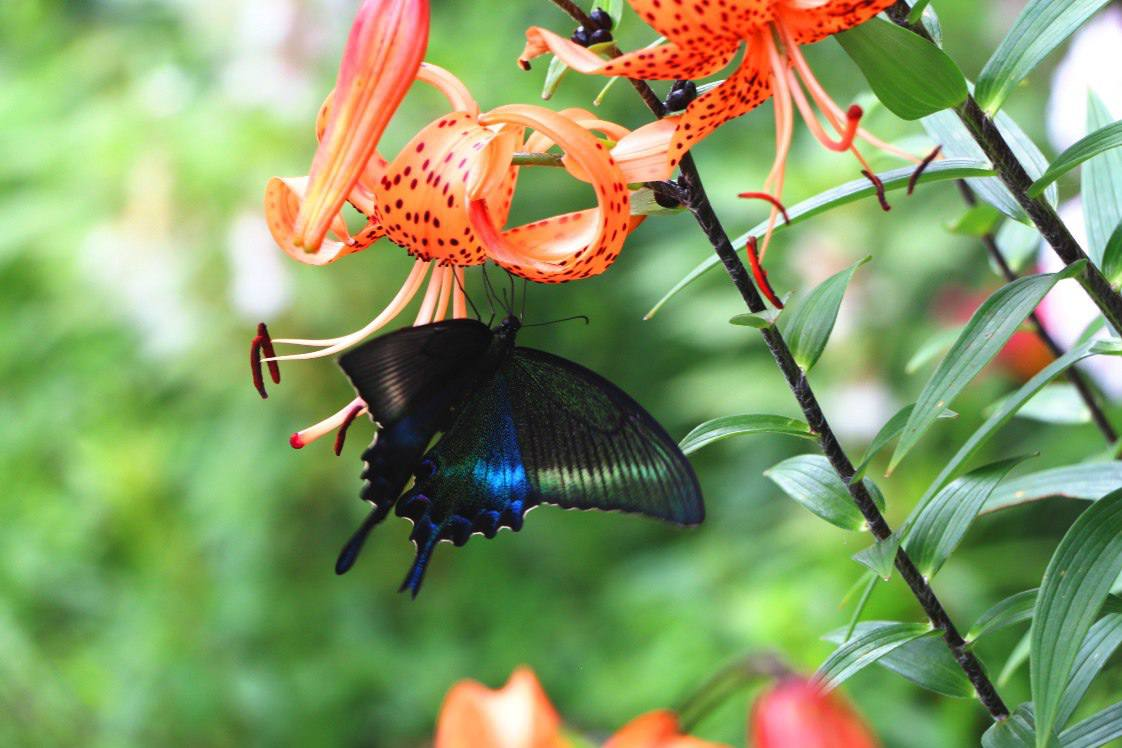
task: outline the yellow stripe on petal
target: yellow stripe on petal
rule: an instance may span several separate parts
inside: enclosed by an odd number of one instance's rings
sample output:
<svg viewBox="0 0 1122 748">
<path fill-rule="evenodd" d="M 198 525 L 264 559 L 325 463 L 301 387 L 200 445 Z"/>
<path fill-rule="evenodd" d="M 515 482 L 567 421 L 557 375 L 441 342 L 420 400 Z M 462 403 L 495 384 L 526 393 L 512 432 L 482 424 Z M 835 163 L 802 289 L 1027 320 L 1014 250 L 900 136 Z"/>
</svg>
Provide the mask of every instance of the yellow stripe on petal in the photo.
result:
<svg viewBox="0 0 1122 748">
<path fill-rule="evenodd" d="M 306 197 L 295 219 L 293 243 L 310 254 L 318 251 L 333 218 L 338 212 L 372 156 L 389 120 L 395 112 L 417 74 L 427 46 L 429 22 L 428 0 L 366 0 L 361 7 L 350 34 L 337 80 L 335 99 L 328 116 L 324 138 L 314 158 Z"/>
</svg>

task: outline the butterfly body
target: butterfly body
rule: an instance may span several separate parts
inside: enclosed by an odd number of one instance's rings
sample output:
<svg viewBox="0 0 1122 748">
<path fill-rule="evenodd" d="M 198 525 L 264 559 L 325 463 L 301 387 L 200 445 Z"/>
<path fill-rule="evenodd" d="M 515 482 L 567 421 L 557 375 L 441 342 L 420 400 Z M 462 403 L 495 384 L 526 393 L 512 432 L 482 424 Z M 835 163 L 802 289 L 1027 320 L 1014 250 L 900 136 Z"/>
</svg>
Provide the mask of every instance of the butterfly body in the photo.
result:
<svg viewBox="0 0 1122 748">
<path fill-rule="evenodd" d="M 417 593 L 433 549 L 440 540 L 463 546 L 474 533 L 492 537 L 503 527 L 519 531 L 526 511 L 542 502 L 570 508 L 635 511 L 684 525 L 700 523 L 704 512 L 695 475 L 676 445 L 642 408 L 607 380 L 563 358 L 514 345 L 520 322 L 511 316 L 493 330 L 474 320 L 454 320 L 402 330 L 380 338 L 344 356 L 340 363 L 382 430 L 363 456 L 365 463 L 363 496 L 375 509 L 341 553 L 335 569 L 342 574 L 352 565 L 368 532 L 395 506 L 398 515 L 412 520 L 417 557 L 401 588 Z"/>
</svg>

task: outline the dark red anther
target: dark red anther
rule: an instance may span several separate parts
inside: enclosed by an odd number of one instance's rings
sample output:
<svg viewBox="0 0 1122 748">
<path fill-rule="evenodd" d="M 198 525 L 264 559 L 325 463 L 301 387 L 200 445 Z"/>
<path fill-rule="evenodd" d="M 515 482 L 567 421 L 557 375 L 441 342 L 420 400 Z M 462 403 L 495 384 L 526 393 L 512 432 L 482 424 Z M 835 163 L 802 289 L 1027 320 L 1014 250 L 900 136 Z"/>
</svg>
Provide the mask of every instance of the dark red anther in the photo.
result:
<svg viewBox="0 0 1122 748">
<path fill-rule="evenodd" d="M 911 196 L 921 176 L 927 168 L 939 155 L 941 151 L 941 145 L 937 145 L 920 163 L 910 177 L 907 186 L 907 195 Z"/>
<path fill-rule="evenodd" d="M 254 386 L 263 399 L 267 399 L 268 395 L 265 387 L 262 369 L 262 353 L 267 359 L 275 357 L 275 351 L 265 323 L 258 323 L 257 332 L 251 343 L 250 356 L 251 372 Z M 272 382 L 280 384 L 281 378 L 278 361 L 270 360 L 266 362 Z"/>
<path fill-rule="evenodd" d="M 348 429 L 365 407 L 365 404 L 355 404 L 347 413 L 337 431 L 334 446 L 334 451 L 336 456 L 340 456 L 344 445 Z"/>
<path fill-rule="evenodd" d="M 771 304 L 778 310 L 782 310 L 784 306 L 769 283 L 766 270 L 763 269 L 758 256 L 757 243 L 756 237 L 750 236 L 747 241 L 746 248 L 750 266 L 757 285 Z"/>
<path fill-rule="evenodd" d="M 885 188 L 881 179 L 870 171 L 862 169 L 861 173 L 871 182 L 875 189 L 880 206 L 886 212 L 892 210 L 887 200 Z"/>
<path fill-rule="evenodd" d="M 749 199 L 758 199 L 763 200 L 771 204 L 774 208 L 778 209 L 783 217 L 785 224 L 790 224 L 790 218 L 784 205 L 774 196 L 765 192 L 742 192 L 737 197 Z"/>
</svg>

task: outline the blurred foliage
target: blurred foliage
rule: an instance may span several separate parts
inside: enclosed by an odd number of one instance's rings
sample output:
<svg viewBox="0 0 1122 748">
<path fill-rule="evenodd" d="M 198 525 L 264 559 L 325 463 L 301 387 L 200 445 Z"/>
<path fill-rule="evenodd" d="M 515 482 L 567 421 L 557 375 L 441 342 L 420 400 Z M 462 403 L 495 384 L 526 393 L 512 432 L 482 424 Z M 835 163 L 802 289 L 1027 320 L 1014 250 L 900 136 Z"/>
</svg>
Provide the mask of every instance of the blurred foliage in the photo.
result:
<svg viewBox="0 0 1122 748">
<path fill-rule="evenodd" d="M 364 421 L 339 460 L 324 442 L 293 453 L 286 436 L 341 406 L 350 388 L 329 361 L 287 365 L 284 382 L 262 403 L 249 385 L 245 351 L 254 324 L 264 316 L 276 335 L 331 336 L 359 327 L 390 298 L 409 263 L 387 242 L 330 268 L 296 267 L 271 246 L 259 215 L 263 185 L 272 174 L 301 174 L 312 156 L 314 114 L 331 81 L 355 4 L 352 0 L 5 0 L 0 6 L 0 304 L 5 329 L 0 366 L 0 474 L 4 486 L 0 550 L 0 744 L 19 745 L 426 744 L 445 689 L 462 676 L 497 685 L 521 662 L 533 666 L 569 723 L 603 735 L 641 711 L 671 705 L 726 661 L 749 650 L 772 648 L 808 672 L 831 650 L 819 637 L 849 619 L 848 589 L 863 570 L 849 558 L 869 540 L 824 525 L 761 478 L 762 470 L 806 445 L 773 437 L 726 441 L 696 455 L 710 516 L 695 532 L 680 532 L 632 517 L 541 509 L 520 533 L 440 551 L 417 602 L 394 592 L 413 552 L 402 520 L 380 527 L 355 572 L 337 579 L 331 569 L 336 552 L 365 511 L 357 499 Z M 706 418 L 742 411 L 795 415 L 794 404 L 754 331 L 725 323 L 742 309 L 731 286 L 715 272 L 646 323 L 640 319 L 655 299 L 708 252 L 687 216 L 649 220 L 610 273 L 578 284 L 530 290 L 530 321 L 586 313 L 593 321 L 527 329 L 523 341 L 567 355 L 607 375 L 637 397 L 678 437 Z M 783 291 L 807 288 L 868 253 L 875 259 L 853 282 L 837 331 L 812 380 L 852 454 L 858 454 L 882 422 L 917 393 L 930 369 L 908 377 L 902 368 L 922 340 L 949 322 L 934 300 L 985 292 L 998 285 L 976 241 L 944 230 L 964 210 L 951 184 L 895 198 L 891 216 L 869 203 L 852 206 L 778 237 L 769 255 L 774 283 Z M 537 99 L 542 70 L 522 75 L 513 64 L 527 24 L 569 25 L 548 2 L 436 1 L 429 59 L 460 74 L 485 106 Z M 941 575 L 937 588 L 963 627 L 1000 597 L 1035 585 L 1072 507 L 1051 503 L 983 519 Z M 967 745 L 987 722 L 978 704 L 935 697 L 878 668 L 854 678 L 846 689 L 890 746 Z M 764 208 L 734 198 L 771 166 L 772 114 L 766 106 L 707 141 L 696 156 L 730 231 L 759 221 Z M 962 417 L 940 423 L 884 488 L 892 522 L 902 519 L 950 450 L 978 425 L 982 408 L 1013 385 L 993 368 L 956 405 Z M 949 53 L 974 76 L 1016 10 L 1003 4 L 939 1 Z M 1102 449 L 1094 429 L 1012 424 L 989 456 L 1040 450 L 1034 470 Z M 790 203 L 856 176 L 853 160 L 824 152 L 800 129 L 787 182 Z M 518 213 L 528 217 L 589 200 L 582 187 L 553 174 L 531 174 Z M 835 43 L 808 50 L 826 84 L 843 102 L 863 94 L 863 80 Z M 875 591 L 867 616 L 918 621 L 919 609 L 896 579 Z M 742 744 L 746 711 L 741 697 L 701 725 L 703 736 Z M 1047 78 L 1039 71 L 1010 106 L 1038 139 Z M 432 118 L 436 99 L 418 92 L 394 122 L 387 151 Z M 605 115 L 634 126 L 646 119 L 627 87 L 620 84 L 601 107 Z M 868 126 L 886 137 L 925 145 L 918 130 L 878 109 Z M 570 77 L 555 105 L 588 105 L 603 81 Z M 625 49 L 650 42 L 652 34 L 628 14 L 620 39 Z M 994 673 L 1020 634 L 1016 632 L 982 649 Z M 1028 696 L 1023 671 L 1005 689 L 1010 705 Z M 1109 670 L 1092 703 L 1122 686 Z"/>
</svg>

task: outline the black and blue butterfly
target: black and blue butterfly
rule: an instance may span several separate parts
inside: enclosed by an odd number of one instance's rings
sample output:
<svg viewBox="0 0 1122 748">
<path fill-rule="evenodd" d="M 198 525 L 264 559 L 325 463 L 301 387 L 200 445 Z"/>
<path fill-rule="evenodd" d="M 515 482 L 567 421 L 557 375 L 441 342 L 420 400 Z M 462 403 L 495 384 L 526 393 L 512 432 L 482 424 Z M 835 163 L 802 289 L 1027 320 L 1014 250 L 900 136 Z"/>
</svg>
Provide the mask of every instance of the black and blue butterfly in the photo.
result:
<svg viewBox="0 0 1122 748">
<path fill-rule="evenodd" d="M 682 525 L 696 525 L 704 519 L 704 509 L 697 477 L 680 449 L 653 417 L 615 385 L 584 367 L 550 353 L 514 345 L 520 319 L 510 315 L 494 329 L 474 319 L 458 319 L 407 328 L 379 337 L 344 355 L 339 363 L 381 430 L 364 455 L 362 498 L 375 508 L 344 547 L 335 566 L 340 575 L 352 567 L 369 532 L 396 506 L 396 514 L 412 519 L 416 558 L 400 589 L 417 594 L 436 543 L 445 540 L 462 547 L 474 533 L 493 538 L 502 526 L 518 532 L 527 511 L 543 502 L 567 508 L 612 510 L 639 513 Z"/>
</svg>

